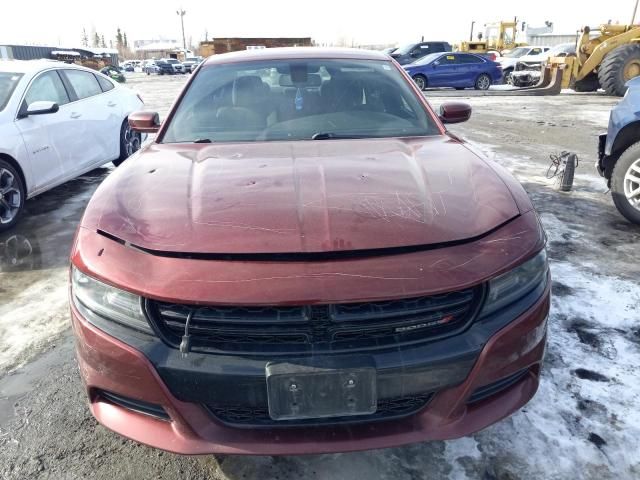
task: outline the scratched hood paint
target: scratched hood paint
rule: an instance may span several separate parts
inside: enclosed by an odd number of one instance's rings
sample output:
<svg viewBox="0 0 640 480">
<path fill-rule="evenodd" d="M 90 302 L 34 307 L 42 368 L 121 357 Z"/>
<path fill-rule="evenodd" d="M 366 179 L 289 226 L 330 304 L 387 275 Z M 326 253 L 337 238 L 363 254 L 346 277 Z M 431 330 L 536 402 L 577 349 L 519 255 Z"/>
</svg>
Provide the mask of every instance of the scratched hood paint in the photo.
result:
<svg viewBox="0 0 640 480">
<path fill-rule="evenodd" d="M 449 137 L 438 136 L 427 139 L 342 140 L 206 145 L 152 145 L 129 160 L 105 181 L 92 200 L 84 220 L 85 226 L 99 229 L 137 246 L 164 251 L 210 253 L 261 253 L 322 252 L 422 245 L 460 240 L 481 235 L 518 215 L 519 211 L 509 190 L 487 163 Z"/>
</svg>

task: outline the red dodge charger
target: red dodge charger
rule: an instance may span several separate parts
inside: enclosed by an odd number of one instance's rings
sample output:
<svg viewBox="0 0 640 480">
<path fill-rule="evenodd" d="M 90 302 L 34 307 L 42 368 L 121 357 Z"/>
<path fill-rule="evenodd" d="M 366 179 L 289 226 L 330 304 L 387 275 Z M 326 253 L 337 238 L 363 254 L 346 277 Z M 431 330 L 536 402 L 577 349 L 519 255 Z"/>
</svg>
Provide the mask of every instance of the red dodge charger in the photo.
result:
<svg viewBox="0 0 640 480">
<path fill-rule="evenodd" d="M 414 83 L 392 59 L 380 53 L 345 49 L 298 48 L 257 50 L 213 56 L 194 73 L 162 125 L 154 112 L 132 113 L 129 124 L 140 132 L 157 132 L 157 138 L 115 170 L 97 190 L 84 215 L 73 246 L 70 296 L 78 359 L 93 415 L 107 428 L 144 444 L 182 454 L 298 454 L 360 450 L 469 435 L 522 408 L 537 390 L 545 344 L 551 290 L 543 230 L 526 192 L 507 171 L 480 156 L 443 126 L 469 119 L 471 107 L 460 103 L 444 104 L 436 115 Z"/>
</svg>

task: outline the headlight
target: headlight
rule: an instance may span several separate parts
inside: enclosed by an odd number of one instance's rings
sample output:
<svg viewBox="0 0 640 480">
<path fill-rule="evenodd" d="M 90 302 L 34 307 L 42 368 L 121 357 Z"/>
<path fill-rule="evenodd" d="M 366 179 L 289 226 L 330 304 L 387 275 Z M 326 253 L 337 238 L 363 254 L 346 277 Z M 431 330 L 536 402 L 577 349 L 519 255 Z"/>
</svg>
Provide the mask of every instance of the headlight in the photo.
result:
<svg viewBox="0 0 640 480">
<path fill-rule="evenodd" d="M 482 317 L 490 314 L 510 304 L 523 297 L 534 290 L 539 286 L 545 284 L 547 280 L 548 268 L 546 250 L 542 249 L 536 256 L 512 270 L 496 278 L 492 279 L 489 283 L 489 291 L 483 308 L 480 315 Z"/>
<path fill-rule="evenodd" d="M 153 333 L 142 310 L 142 300 L 139 296 L 115 288 L 98 281 L 84 274 L 72 266 L 71 281 L 71 286 L 74 303 L 90 323 L 94 323 L 96 316 L 106 319 L 149 333 Z"/>
</svg>

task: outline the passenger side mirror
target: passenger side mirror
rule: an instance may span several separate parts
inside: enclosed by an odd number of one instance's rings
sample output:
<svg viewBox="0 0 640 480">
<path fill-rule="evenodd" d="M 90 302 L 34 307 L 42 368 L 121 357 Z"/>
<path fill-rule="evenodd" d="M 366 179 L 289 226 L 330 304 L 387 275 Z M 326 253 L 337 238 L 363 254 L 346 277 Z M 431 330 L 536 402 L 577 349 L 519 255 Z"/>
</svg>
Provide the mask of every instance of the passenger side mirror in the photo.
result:
<svg viewBox="0 0 640 480">
<path fill-rule="evenodd" d="M 471 117 L 472 109 L 469 104 L 461 102 L 448 102 L 441 105 L 439 113 L 439 117 L 442 122 L 446 124 L 460 123 L 468 121 Z"/>
<path fill-rule="evenodd" d="M 134 112 L 129 115 L 128 120 L 129 124 L 134 131 L 149 133 L 156 133 L 160 127 L 160 121 L 158 112 L 142 111 L 137 112 Z"/>
<path fill-rule="evenodd" d="M 28 105 L 24 114 L 24 117 L 35 115 L 39 115 L 50 114 L 55 113 L 59 111 L 59 106 L 57 103 L 49 101 L 37 101 Z"/>
</svg>

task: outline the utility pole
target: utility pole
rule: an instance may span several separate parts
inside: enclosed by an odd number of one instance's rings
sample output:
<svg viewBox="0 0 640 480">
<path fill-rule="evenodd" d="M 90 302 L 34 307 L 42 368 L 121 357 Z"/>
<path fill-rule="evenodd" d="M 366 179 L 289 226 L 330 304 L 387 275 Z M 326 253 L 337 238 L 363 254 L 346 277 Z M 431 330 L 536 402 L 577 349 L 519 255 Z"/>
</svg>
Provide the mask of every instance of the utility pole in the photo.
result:
<svg viewBox="0 0 640 480">
<path fill-rule="evenodd" d="M 186 11 L 181 8 L 177 11 L 176 12 L 178 16 L 179 14 L 181 21 L 182 34 L 183 42 L 183 46 L 185 53 L 186 51 L 186 42 L 184 30 L 184 22 L 183 18 L 186 13 Z"/>
<path fill-rule="evenodd" d="M 639 4 L 640 0 L 636 0 L 635 5 L 633 12 L 633 14 L 631 24 L 632 26 L 635 22 L 635 20 Z"/>
<path fill-rule="evenodd" d="M 470 38 L 470 42 L 474 41 L 473 40 L 474 26 L 476 22 L 472 20 L 471 25 Z"/>
</svg>

